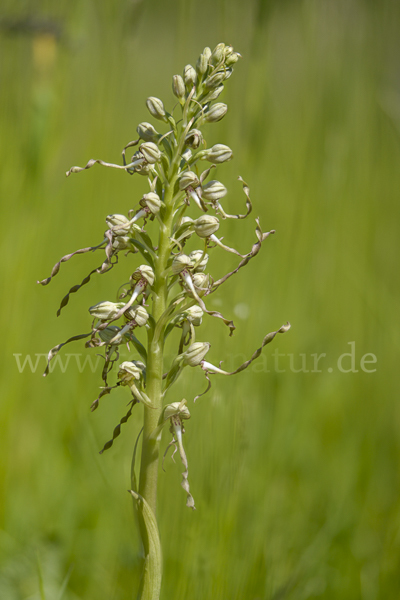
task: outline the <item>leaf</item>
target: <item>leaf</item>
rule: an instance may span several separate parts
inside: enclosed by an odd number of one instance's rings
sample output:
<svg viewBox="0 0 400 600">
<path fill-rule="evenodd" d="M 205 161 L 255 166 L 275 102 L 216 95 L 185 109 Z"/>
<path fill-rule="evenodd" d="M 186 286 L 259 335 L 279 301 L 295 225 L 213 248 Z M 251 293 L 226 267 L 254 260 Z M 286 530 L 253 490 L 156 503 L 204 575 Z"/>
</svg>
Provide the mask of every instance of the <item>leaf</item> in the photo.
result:
<svg viewBox="0 0 400 600">
<path fill-rule="evenodd" d="M 162 576 L 162 552 L 157 522 L 154 514 L 151 508 L 145 499 L 139 494 L 132 490 L 128 490 L 135 501 L 139 515 L 145 526 L 146 538 L 144 541 L 145 549 L 145 554 L 143 573 L 138 597 L 141 600 L 159 600 Z"/>
<path fill-rule="evenodd" d="M 147 352 L 145 348 L 141 342 L 131 333 L 126 333 L 125 335 L 133 344 L 138 352 L 145 363 L 146 365 L 147 363 Z"/>
<path fill-rule="evenodd" d="M 153 258 L 151 254 L 144 244 L 137 240 L 132 238 L 130 238 L 130 243 L 137 248 L 142 255 L 146 261 L 152 268 L 154 270 L 155 267 L 154 264 Z"/>
</svg>

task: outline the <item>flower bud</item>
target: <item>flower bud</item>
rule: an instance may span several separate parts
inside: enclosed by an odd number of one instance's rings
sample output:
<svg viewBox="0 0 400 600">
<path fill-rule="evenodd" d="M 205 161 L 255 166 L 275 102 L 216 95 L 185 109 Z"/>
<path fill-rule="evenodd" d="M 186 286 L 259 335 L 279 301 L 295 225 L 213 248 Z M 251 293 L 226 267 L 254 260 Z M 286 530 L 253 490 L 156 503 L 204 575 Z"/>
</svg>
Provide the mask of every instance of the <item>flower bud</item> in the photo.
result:
<svg viewBox="0 0 400 600">
<path fill-rule="evenodd" d="M 163 103 L 161 100 L 155 97 L 149 97 L 146 101 L 146 105 L 151 115 L 156 119 L 166 121 L 166 115 Z"/>
<path fill-rule="evenodd" d="M 152 142 L 144 142 L 140 147 L 140 151 L 143 156 L 148 164 L 153 164 L 159 161 L 161 157 L 161 152 L 156 144 Z"/>
<path fill-rule="evenodd" d="M 107 344 L 122 330 L 119 327 L 115 326 L 108 326 L 103 330 L 98 331 L 100 339 Z"/>
<path fill-rule="evenodd" d="M 205 114 L 204 119 L 207 122 L 217 122 L 221 120 L 225 115 L 227 112 L 228 108 L 226 104 L 222 103 L 216 103 L 211 107 L 209 111 Z"/>
<path fill-rule="evenodd" d="M 215 66 L 222 62 L 225 56 L 225 44 L 223 43 L 219 43 L 214 49 L 210 57 L 209 61 L 212 66 Z"/>
<path fill-rule="evenodd" d="M 194 367 L 200 365 L 200 364 L 209 350 L 210 348 L 210 343 L 204 342 L 196 342 L 191 344 L 187 350 L 183 355 L 183 365 L 188 366 Z"/>
<path fill-rule="evenodd" d="M 105 301 L 97 304 L 89 308 L 89 312 L 93 317 L 103 321 L 106 321 L 113 318 L 124 305 L 123 302 L 114 303 L 114 302 Z"/>
<path fill-rule="evenodd" d="M 183 313 L 184 317 L 191 323 L 195 326 L 200 326 L 202 322 L 203 311 L 199 306 L 195 305 L 183 311 Z"/>
<path fill-rule="evenodd" d="M 174 257 L 171 268 L 173 274 L 176 275 L 180 273 L 191 265 L 191 261 L 189 257 L 184 254 L 182 254 L 175 257 Z"/>
<path fill-rule="evenodd" d="M 189 187 L 195 188 L 199 186 L 200 184 L 199 180 L 197 176 L 193 171 L 188 171 L 187 169 L 181 176 L 179 180 L 179 187 L 181 190 L 185 190 Z"/>
<path fill-rule="evenodd" d="M 192 277 L 193 285 L 197 288 L 201 290 L 205 290 L 208 289 L 209 279 L 209 275 L 201 272 L 195 272 Z"/>
<path fill-rule="evenodd" d="M 203 141 L 203 137 L 201 131 L 197 129 L 191 129 L 185 138 L 185 145 L 190 147 L 196 150 Z"/>
<path fill-rule="evenodd" d="M 218 200 L 222 198 L 227 194 L 227 190 L 225 186 L 220 182 L 216 180 L 212 180 L 202 187 L 202 198 L 208 201 L 212 201 L 213 202 Z"/>
<path fill-rule="evenodd" d="M 133 320 L 136 322 L 137 326 L 141 327 L 145 325 L 149 319 L 149 315 L 144 307 L 140 305 L 134 305 L 124 312 L 124 316 L 129 320 Z"/>
<path fill-rule="evenodd" d="M 160 135 L 153 126 L 153 125 L 147 122 L 143 122 L 138 125 L 137 130 L 138 136 L 146 142 L 157 142 L 160 136 Z"/>
<path fill-rule="evenodd" d="M 219 164 L 231 160 L 233 156 L 232 150 L 228 146 L 221 144 L 215 144 L 210 150 L 205 152 L 204 159 L 214 164 Z"/>
<path fill-rule="evenodd" d="M 210 53 L 209 55 L 204 52 L 200 55 L 197 61 L 196 66 L 196 70 L 198 74 L 199 74 L 201 78 L 207 71 L 208 67 L 208 61 L 210 54 L 211 56 L 211 51 L 208 47 L 208 49 Z"/>
<path fill-rule="evenodd" d="M 180 75 L 174 75 L 173 77 L 172 88 L 174 95 L 180 100 L 184 100 L 185 98 L 186 91 L 185 89 L 185 85 L 183 79 Z"/>
<path fill-rule="evenodd" d="M 185 66 L 183 78 L 187 89 L 191 89 L 192 87 L 196 85 L 197 77 L 196 71 L 190 64 Z"/>
<path fill-rule="evenodd" d="M 141 198 L 140 205 L 143 206 L 147 206 L 151 212 L 153 214 L 157 214 L 159 212 L 162 205 L 163 204 L 159 196 L 154 192 L 150 192 L 148 193 L 143 195 L 142 200 Z"/>
<path fill-rule="evenodd" d="M 120 231 L 124 230 L 124 226 L 128 224 L 129 223 L 129 219 L 124 215 L 118 214 L 111 214 L 113 215 L 108 215 L 106 218 L 106 223 L 109 229 L 114 228 L 121 230 Z M 129 224 L 127 228 L 126 226 L 125 229 L 126 232 L 129 228 Z"/>
<path fill-rule="evenodd" d="M 225 72 L 221 71 L 220 72 L 213 73 L 215 74 L 209 76 L 205 81 L 205 87 L 210 90 L 219 87 L 224 80 L 225 78 Z"/>
<path fill-rule="evenodd" d="M 121 382 L 121 385 L 129 385 L 141 379 L 145 366 L 142 362 L 138 361 L 126 361 L 119 365 L 118 378 Z"/>
<path fill-rule="evenodd" d="M 212 53 L 211 49 L 209 47 L 205 47 L 202 54 L 206 57 L 207 61 L 209 61 Z"/>
<path fill-rule="evenodd" d="M 155 276 L 152 268 L 148 265 L 140 265 L 133 275 L 132 278 L 135 274 L 137 276 L 137 280 L 141 279 L 145 279 L 151 287 L 154 283 Z"/>
<path fill-rule="evenodd" d="M 203 250 L 195 250 L 195 251 L 190 252 L 189 257 L 191 261 L 191 269 L 195 268 L 196 273 L 197 272 L 202 272 L 204 271 L 206 267 L 208 262 L 209 256 L 208 254 L 203 254 Z"/>
<path fill-rule="evenodd" d="M 224 85 L 221 85 L 216 88 L 208 93 L 202 100 L 202 103 L 205 104 L 213 101 L 217 99 L 220 95 L 224 89 Z"/>
<path fill-rule="evenodd" d="M 163 414 L 164 420 L 166 420 L 174 416 L 178 416 L 182 419 L 189 419 L 191 415 L 190 414 L 189 410 L 186 405 L 186 401 L 182 399 L 182 402 L 176 402 L 169 404 L 165 406 Z"/>
<path fill-rule="evenodd" d="M 231 66 L 237 62 L 241 56 L 240 54 L 236 52 L 231 52 L 225 59 L 225 64 L 227 67 Z"/>
<path fill-rule="evenodd" d="M 197 235 L 202 238 L 207 238 L 216 232 L 219 228 L 219 222 L 218 218 L 210 215 L 203 215 L 194 221 L 194 229 Z"/>
</svg>

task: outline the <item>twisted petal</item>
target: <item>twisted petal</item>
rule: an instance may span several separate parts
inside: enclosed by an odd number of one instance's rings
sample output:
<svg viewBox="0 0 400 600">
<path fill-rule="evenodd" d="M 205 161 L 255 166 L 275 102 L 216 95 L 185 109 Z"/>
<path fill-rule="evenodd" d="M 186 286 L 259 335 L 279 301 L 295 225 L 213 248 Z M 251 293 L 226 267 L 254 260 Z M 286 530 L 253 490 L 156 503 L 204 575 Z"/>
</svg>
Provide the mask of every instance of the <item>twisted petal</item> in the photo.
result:
<svg viewBox="0 0 400 600">
<path fill-rule="evenodd" d="M 49 366 L 51 361 L 58 353 L 62 347 L 69 343 L 73 341 L 76 341 L 88 337 L 92 334 L 90 333 L 86 334 L 82 334 L 69 338 L 66 342 L 59 344 L 51 349 L 48 354 L 48 360 L 46 368 L 43 374 L 43 376 L 47 376 L 49 372 Z"/>
<path fill-rule="evenodd" d="M 236 328 L 232 320 L 226 319 L 220 312 L 216 311 L 209 311 L 206 307 L 203 301 L 197 293 L 194 287 L 193 283 L 189 274 L 185 271 L 181 273 L 185 282 L 189 288 L 193 296 L 200 306 L 203 311 L 211 316 L 222 319 L 223 322 L 229 327 L 230 331 L 230 337 Z"/>
<path fill-rule="evenodd" d="M 284 333 L 288 331 L 291 326 L 288 321 L 287 324 L 282 326 L 276 331 L 270 333 L 265 336 L 260 347 L 254 352 L 252 356 L 249 360 L 245 362 L 233 372 L 229 373 L 229 375 L 233 375 L 238 373 L 246 369 L 254 360 L 260 356 L 263 348 L 273 340 L 278 333 Z"/>
<path fill-rule="evenodd" d="M 113 444 L 115 439 L 119 436 L 121 432 L 121 428 L 122 424 L 126 423 L 130 417 L 132 413 L 133 408 L 136 403 L 136 399 L 134 399 L 130 402 L 132 402 L 131 406 L 127 413 L 120 421 L 118 425 L 114 428 L 113 435 L 112 439 L 107 442 L 99 453 L 101 454 L 106 450 L 112 447 Z"/>
<path fill-rule="evenodd" d="M 90 280 L 92 275 L 95 273 L 103 274 L 111 269 L 116 263 L 108 263 L 107 268 L 104 268 L 105 263 L 104 263 L 98 267 L 99 268 L 94 269 L 84 278 L 80 284 L 77 284 L 71 287 L 67 294 L 63 298 L 57 311 L 57 316 L 60 316 L 61 310 L 69 303 L 70 295 L 77 292 L 81 287 L 87 284 Z"/>
<path fill-rule="evenodd" d="M 65 173 L 67 177 L 72 173 L 77 173 L 90 168 L 97 163 L 103 166 L 108 167 L 124 170 L 126 170 L 144 162 L 144 159 L 139 159 L 127 165 L 117 165 L 112 163 L 108 163 L 98 159 L 90 159 L 85 167 L 73 166 L 70 170 Z"/>
<path fill-rule="evenodd" d="M 222 284 L 230 277 L 236 273 L 250 261 L 253 257 L 257 255 L 259 251 L 264 240 L 272 234 L 275 233 L 275 229 L 265 233 L 263 233 L 260 227 L 259 220 L 260 219 L 256 218 L 256 234 L 258 241 L 253 245 L 252 249 L 243 259 L 239 264 L 238 267 L 221 278 L 213 283 L 212 288 L 207 294 L 207 295 L 212 293 Z"/>
<path fill-rule="evenodd" d="M 41 281 L 36 282 L 44 286 L 49 284 L 53 277 L 58 273 L 60 269 L 61 263 L 69 261 L 74 255 L 86 253 L 90 251 L 93 251 L 100 248 L 106 241 L 105 238 L 99 245 L 92 247 L 83 248 L 66 255 L 61 258 L 54 266 L 51 272 L 51 275 L 45 279 Z"/>
<path fill-rule="evenodd" d="M 112 392 L 111 391 L 111 390 L 119 386 L 116 385 L 114 386 L 108 386 L 102 389 L 102 390 L 96 400 L 93 401 L 90 408 L 92 412 L 97 409 L 99 404 L 99 400 L 104 396 Z"/>
<path fill-rule="evenodd" d="M 243 186 L 243 190 L 246 196 L 246 210 L 247 208 L 246 214 L 242 215 L 243 214 L 231 215 L 226 213 L 221 206 L 219 202 L 216 202 L 216 205 L 219 210 L 224 218 L 239 219 L 244 219 L 251 213 L 252 209 L 252 204 L 249 195 L 249 187 L 239 175 L 238 180 L 242 182 Z"/>
</svg>

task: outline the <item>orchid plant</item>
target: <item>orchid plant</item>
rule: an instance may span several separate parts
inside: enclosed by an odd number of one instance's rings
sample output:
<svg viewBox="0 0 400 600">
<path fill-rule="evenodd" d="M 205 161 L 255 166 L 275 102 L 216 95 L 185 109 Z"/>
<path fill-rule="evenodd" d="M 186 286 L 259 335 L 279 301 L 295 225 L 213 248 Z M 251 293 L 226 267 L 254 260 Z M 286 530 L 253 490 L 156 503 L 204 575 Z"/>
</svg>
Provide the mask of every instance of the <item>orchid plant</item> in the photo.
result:
<svg viewBox="0 0 400 600">
<path fill-rule="evenodd" d="M 54 267 L 50 276 L 39 283 L 46 286 L 59 271 L 61 264 L 68 261 L 76 254 L 104 251 L 102 262 L 87 275 L 80 284 L 73 286 L 62 300 L 57 315 L 68 303 L 72 294 L 88 283 L 93 275 L 108 273 L 125 255 L 131 276 L 116 292 L 116 301 L 102 301 L 89 308 L 92 321 L 90 332 L 73 336 L 50 350 L 45 375 L 49 372 L 50 362 L 65 344 L 86 339 L 86 348 L 104 348 L 101 392 L 91 405 L 92 412 L 97 409 L 102 398 L 120 386 L 127 387 L 130 396 L 129 409 L 113 431 L 112 439 L 105 444 L 101 453 L 110 448 L 137 406 L 143 404 L 143 425 L 133 450 L 131 494 L 138 513 L 144 552 L 144 565 L 138 598 L 149 600 L 159 599 L 162 571 L 161 548 L 156 517 L 156 502 L 162 432 L 168 425 L 171 437 L 165 452 L 173 445 L 183 464 L 182 483 L 188 508 L 196 509 L 188 478 L 188 462 L 183 443 L 184 422 L 191 417 L 187 400 L 174 398 L 171 388 L 187 367 L 202 369 L 207 381 L 206 391 L 194 397 L 194 401 L 210 389 L 212 375 L 231 376 L 243 371 L 260 355 L 264 346 L 289 329 L 289 323 L 265 336 L 260 346 L 247 361 L 230 373 L 205 360 L 211 344 L 198 340 L 197 331 L 205 316 L 222 320 L 231 336 L 235 328 L 234 323 L 218 311 L 207 308 L 207 298 L 258 254 L 263 243 L 274 231 L 263 232 L 256 218 L 256 239 L 250 251 L 244 254 L 222 242 L 216 233 L 225 219 L 245 220 L 253 210 L 248 185 L 239 177 L 245 197 L 244 214 L 229 214 L 221 203 L 228 191 L 221 181 L 208 178 L 215 167 L 232 159 L 232 150 L 222 143 L 207 148 L 201 129 L 203 125 L 220 121 L 227 113 L 227 105 L 217 101 L 240 56 L 231 46 L 219 43 L 213 51 L 206 46 L 194 67 L 188 64 L 181 75 L 173 76 L 172 89 L 177 101 L 172 113 L 167 112 L 162 101 L 154 96 L 145 101 L 150 115 L 165 127 L 165 133 L 158 132 L 152 124 L 144 122 L 137 126 L 138 139 L 128 143 L 122 151 L 122 165 L 92 159 L 83 167 L 74 166 L 67 173 L 67 177 L 98 164 L 148 178 L 149 190 L 127 214 L 112 214 L 106 217 L 107 228 L 99 244 L 78 250 L 61 258 Z M 206 270 L 210 251 L 231 253 L 240 259 L 234 269 L 216 281 Z M 166 337 L 176 334 L 176 357 L 167 365 L 164 349 Z M 120 362 L 119 348 L 126 343 L 133 353 L 131 360 Z M 146 229 L 147 221 L 158 222 L 158 240 L 152 239 Z M 139 479 L 135 475 L 136 456 L 140 435 L 142 439 Z M 125 151 L 137 146 L 137 150 L 128 162 Z M 190 252 L 186 249 L 194 239 L 196 248 Z M 201 166 L 204 161 L 210 165 L 203 171 Z"/>
</svg>

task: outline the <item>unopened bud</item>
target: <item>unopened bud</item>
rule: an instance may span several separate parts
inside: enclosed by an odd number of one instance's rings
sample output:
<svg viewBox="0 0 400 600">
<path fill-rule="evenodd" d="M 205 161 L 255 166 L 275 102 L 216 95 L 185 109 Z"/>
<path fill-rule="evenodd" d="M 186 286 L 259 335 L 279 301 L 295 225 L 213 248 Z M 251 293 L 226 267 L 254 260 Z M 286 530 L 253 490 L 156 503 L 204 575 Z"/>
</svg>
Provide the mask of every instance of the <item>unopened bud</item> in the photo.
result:
<svg viewBox="0 0 400 600">
<path fill-rule="evenodd" d="M 187 169 L 181 176 L 179 180 L 179 187 L 181 190 L 185 190 L 189 187 L 195 188 L 199 186 L 200 184 L 199 180 L 197 176 L 193 171 L 188 171 Z"/>
<path fill-rule="evenodd" d="M 225 59 L 225 64 L 227 67 L 231 66 L 237 62 L 241 57 L 241 55 L 240 54 L 236 52 L 231 52 Z"/>
<path fill-rule="evenodd" d="M 153 270 L 149 265 L 140 265 L 133 274 L 132 274 L 130 278 L 132 282 L 138 282 L 143 279 L 151 286 L 153 285 L 155 277 Z"/>
<path fill-rule="evenodd" d="M 148 322 L 149 316 L 146 310 L 143 306 L 139 305 L 134 305 L 125 311 L 124 316 L 129 320 L 134 320 L 139 327 L 143 326 Z"/>
<path fill-rule="evenodd" d="M 163 414 L 164 420 L 166 420 L 174 416 L 178 416 L 182 419 L 189 419 L 191 415 L 190 414 L 189 410 L 186 405 L 186 400 L 182 400 L 182 402 L 176 402 L 169 404 L 165 406 Z"/>
<path fill-rule="evenodd" d="M 201 325 L 202 321 L 203 314 L 204 314 L 202 309 L 198 306 L 194 305 L 183 312 L 184 317 L 191 323 L 196 327 Z"/>
<path fill-rule="evenodd" d="M 212 180 L 202 187 L 202 198 L 208 201 L 213 201 L 211 202 L 217 201 L 222 198 L 227 194 L 227 190 L 225 186 L 220 182 L 216 180 Z"/>
<path fill-rule="evenodd" d="M 89 312 L 93 317 L 103 321 L 106 321 L 113 318 L 124 305 L 123 302 L 114 303 L 114 302 L 105 301 L 97 304 L 89 308 Z"/>
<path fill-rule="evenodd" d="M 196 71 L 190 64 L 185 66 L 183 78 L 187 89 L 191 89 L 192 87 L 196 85 L 197 77 Z"/>
<path fill-rule="evenodd" d="M 196 342 L 191 344 L 187 350 L 183 355 L 183 365 L 188 366 L 194 367 L 200 365 L 200 364 L 209 350 L 210 348 L 210 343 L 204 342 Z"/>
<path fill-rule="evenodd" d="M 232 150 L 228 146 L 221 144 L 215 144 L 208 152 L 207 150 L 203 158 L 214 164 L 219 164 L 231 160 L 233 156 Z"/>
<path fill-rule="evenodd" d="M 190 147 L 196 150 L 203 141 L 203 137 L 201 131 L 197 129 L 191 129 L 185 138 L 185 145 Z"/>
<path fill-rule="evenodd" d="M 124 215 L 120 214 L 111 214 L 113 215 L 108 215 L 106 218 L 106 223 L 109 228 L 114 228 L 119 230 L 123 230 L 126 225 L 129 223 L 129 219 Z M 128 227 L 125 227 L 126 232 L 129 228 L 129 224 Z"/>
<path fill-rule="evenodd" d="M 216 88 L 208 93 L 202 100 L 202 104 L 206 104 L 215 100 L 218 98 L 224 89 L 224 85 L 221 85 Z"/>
<path fill-rule="evenodd" d="M 201 272 L 197 272 L 192 275 L 192 280 L 193 284 L 197 290 L 201 290 L 205 291 L 208 289 L 209 283 L 209 275 Z M 203 295 L 204 294 L 199 292 L 199 296 Z"/>
<path fill-rule="evenodd" d="M 211 65 L 215 66 L 221 63 L 225 56 L 225 44 L 223 43 L 219 43 L 214 49 L 210 57 L 210 61 Z"/>
<path fill-rule="evenodd" d="M 199 74 L 201 78 L 206 72 L 208 67 L 208 62 L 209 56 L 208 56 L 203 52 L 199 57 L 196 64 L 196 70 L 198 74 Z M 211 53 L 211 49 L 207 49 L 210 50 L 210 55 Z"/>
<path fill-rule="evenodd" d="M 161 157 L 161 152 L 156 144 L 152 142 L 146 142 L 140 145 L 140 151 L 148 164 L 153 164 L 159 161 Z"/>
<path fill-rule="evenodd" d="M 156 119 L 166 121 L 166 115 L 163 103 L 159 98 L 153 97 L 149 97 L 146 101 L 146 105 L 151 115 Z"/>
<path fill-rule="evenodd" d="M 120 379 L 121 385 L 129 385 L 141 379 L 145 366 L 142 362 L 138 361 L 134 361 L 130 362 L 125 360 L 119 367 L 118 375 L 118 379 Z"/>
<path fill-rule="evenodd" d="M 142 200 L 141 198 L 140 205 L 143 206 L 147 206 L 152 213 L 152 214 L 156 214 L 159 212 L 162 205 L 163 204 L 159 196 L 154 192 L 150 192 L 148 193 L 143 195 Z"/>
<path fill-rule="evenodd" d="M 116 336 L 121 330 L 119 327 L 115 326 L 109 326 L 102 330 L 98 331 L 100 339 L 107 344 L 114 338 L 116 337 Z"/>
<path fill-rule="evenodd" d="M 155 277 L 153 269 L 148 265 L 143 265 L 139 266 L 138 270 L 141 274 L 141 277 L 146 280 L 149 285 L 151 286 L 155 283 L 154 282 Z"/>
<path fill-rule="evenodd" d="M 210 109 L 206 114 L 205 112 L 204 120 L 207 122 L 217 122 L 221 120 L 225 115 L 227 112 L 228 108 L 226 104 L 222 103 L 215 103 Z"/>
<path fill-rule="evenodd" d="M 171 268 L 173 274 L 176 275 L 180 273 L 191 265 L 191 261 L 189 257 L 185 254 L 181 254 L 181 255 L 174 257 Z"/>
<path fill-rule="evenodd" d="M 216 232 L 219 228 L 219 222 L 218 218 L 210 215 L 203 215 L 194 221 L 194 229 L 197 235 L 202 238 L 207 238 Z"/>
<path fill-rule="evenodd" d="M 209 61 L 212 53 L 211 49 L 209 47 L 205 47 L 202 54 L 206 57 L 207 61 Z"/>
<path fill-rule="evenodd" d="M 203 272 L 207 266 L 209 255 L 205 253 L 201 250 L 197 250 L 190 252 L 189 257 L 191 261 L 191 268 L 198 272 Z"/>
<path fill-rule="evenodd" d="M 185 89 L 185 85 L 183 79 L 180 75 L 174 75 L 173 78 L 172 87 L 174 95 L 180 100 L 184 100 L 185 98 L 186 91 Z"/>
<path fill-rule="evenodd" d="M 157 142 L 160 136 L 160 135 L 156 130 L 152 124 L 145 122 L 143 122 L 138 125 L 137 130 L 138 136 L 146 142 Z"/>
<path fill-rule="evenodd" d="M 221 71 L 220 72 L 213 73 L 215 74 L 209 76 L 205 81 L 205 87 L 210 90 L 219 87 L 224 80 L 225 78 L 225 73 Z"/>
</svg>

